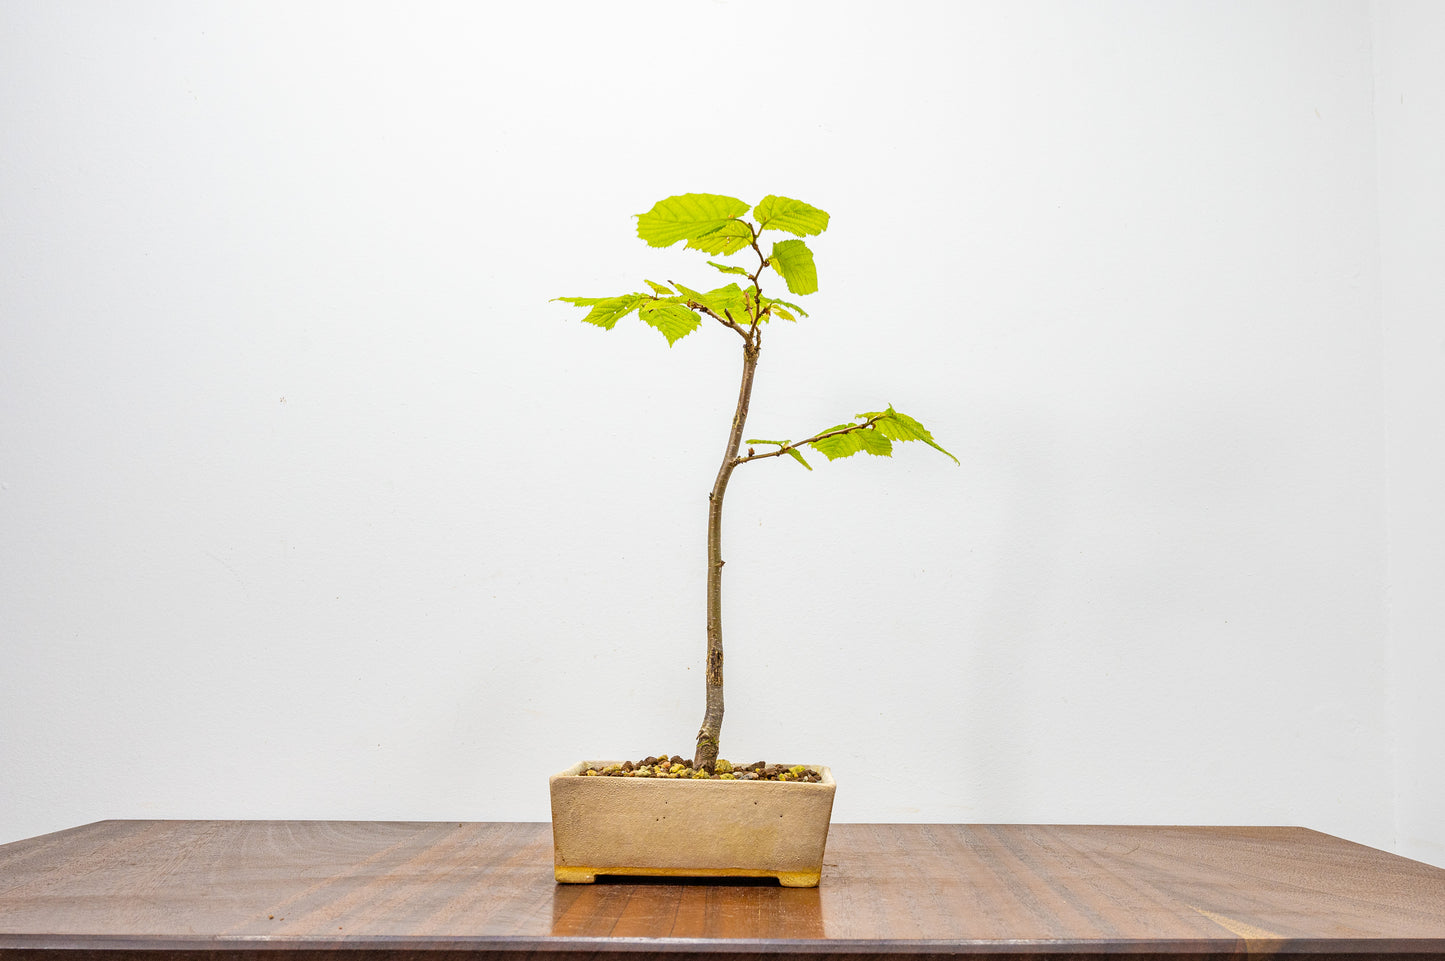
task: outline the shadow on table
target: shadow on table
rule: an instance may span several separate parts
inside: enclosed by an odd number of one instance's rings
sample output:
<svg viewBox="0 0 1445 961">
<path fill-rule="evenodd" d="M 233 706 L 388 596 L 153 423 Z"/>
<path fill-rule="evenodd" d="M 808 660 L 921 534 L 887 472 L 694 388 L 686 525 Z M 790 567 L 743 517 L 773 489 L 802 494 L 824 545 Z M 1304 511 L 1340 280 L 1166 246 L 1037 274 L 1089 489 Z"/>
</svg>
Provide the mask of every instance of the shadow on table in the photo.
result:
<svg viewBox="0 0 1445 961">
<path fill-rule="evenodd" d="M 784 888 L 771 878 L 705 878 L 660 880 L 652 877 L 601 877 L 593 884 L 558 884 L 554 890 L 551 935 L 569 937 L 719 938 L 780 939 L 820 939 L 826 937 L 819 888 Z"/>
</svg>

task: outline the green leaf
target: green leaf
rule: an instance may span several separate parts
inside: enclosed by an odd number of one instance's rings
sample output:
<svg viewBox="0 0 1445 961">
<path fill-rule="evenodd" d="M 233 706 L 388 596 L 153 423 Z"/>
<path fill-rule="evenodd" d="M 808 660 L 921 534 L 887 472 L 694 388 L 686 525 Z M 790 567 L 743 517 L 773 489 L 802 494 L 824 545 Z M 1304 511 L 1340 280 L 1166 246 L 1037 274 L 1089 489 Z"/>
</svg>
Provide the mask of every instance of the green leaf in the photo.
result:
<svg viewBox="0 0 1445 961">
<path fill-rule="evenodd" d="M 801 295 L 811 294 L 818 290 L 818 283 L 813 254 L 802 240 L 785 240 L 774 244 L 769 264 L 782 275 L 790 292 Z"/>
<path fill-rule="evenodd" d="M 709 265 L 724 273 L 748 276 L 748 272 L 744 268 L 736 266 L 717 263 L 713 261 L 707 261 Z"/>
<path fill-rule="evenodd" d="M 739 199 L 721 195 L 691 193 L 673 196 L 657 202 L 647 213 L 638 215 L 638 236 L 653 247 L 667 247 L 681 240 L 693 241 L 719 230 L 748 211 L 751 205 Z"/>
<path fill-rule="evenodd" d="M 857 432 L 862 442 L 863 450 L 870 455 L 879 456 L 892 456 L 892 441 L 875 428 L 866 428 Z"/>
<path fill-rule="evenodd" d="M 784 230 L 799 236 L 820 234 L 828 228 L 829 216 L 826 212 L 798 200 L 770 195 L 759 202 L 753 210 L 761 229 Z"/>
<path fill-rule="evenodd" d="M 794 320 L 794 318 L 786 315 L 778 310 L 779 306 L 786 308 L 788 312 L 804 317 L 809 317 L 808 312 L 797 305 L 789 302 L 771 298 L 763 297 L 762 304 L 764 308 L 772 308 L 772 313 L 782 316 L 788 320 Z"/>
<path fill-rule="evenodd" d="M 652 300 L 645 297 L 639 311 L 640 319 L 663 334 L 671 346 L 678 340 L 697 329 L 700 323 L 700 316 L 680 303 L 674 301 Z"/>
<path fill-rule="evenodd" d="M 864 419 L 878 418 L 874 428 L 883 436 L 898 441 L 921 441 L 944 454 L 958 464 L 959 460 L 935 441 L 931 434 L 921 423 L 905 414 L 895 411 L 890 405 L 886 411 L 865 413 L 857 416 Z"/>
<path fill-rule="evenodd" d="M 663 285 L 649 280 L 644 280 L 655 292 L 661 296 L 665 296 L 670 297 L 675 295 L 674 291 Z"/>
<path fill-rule="evenodd" d="M 808 316 L 807 312 L 797 305 L 789 302 L 765 297 L 761 299 L 763 308 L 769 310 L 771 314 L 789 321 L 796 321 L 795 314 L 804 317 Z"/>
<path fill-rule="evenodd" d="M 857 424 L 839 425 L 828 430 L 843 430 L 847 428 L 845 432 L 818 440 L 809 445 L 820 451 L 831 460 L 843 458 L 861 452 L 876 456 L 892 456 L 892 442 L 875 429 Z"/>
<path fill-rule="evenodd" d="M 753 234 L 747 224 L 739 220 L 729 220 L 717 229 L 699 237 L 689 239 L 685 246 L 715 255 L 730 255 L 750 245 L 753 239 Z"/>
<path fill-rule="evenodd" d="M 609 298 L 560 297 L 554 299 L 580 306 L 588 306 L 592 308 L 582 320 L 609 330 L 623 317 L 635 310 L 650 299 L 646 295 L 636 293 Z"/>
<path fill-rule="evenodd" d="M 893 441 L 921 441 L 945 454 L 958 463 L 957 458 L 937 444 L 930 433 L 921 423 L 889 406 L 886 411 L 861 413 L 856 417 L 861 423 L 839 425 L 817 433 L 824 434 L 839 431 L 809 444 L 833 461 L 862 451 L 877 456 L 891 456 Z"/>
<path fill-rule="evenodd" d="M 730 315 L 736 323 L 750 323 L 751 319 L 746 292 L 735 283 L 704 293 L 699 292 L 673 282 L 675 286 L 689 304 L 695 304 L 708 309 L 719 316 Z"/>
<path fill-rule="evenodd" d="M 747 301 L 744 291 L 737 283 L 731 283 L 725 286 L 708 292 L 700 302 L 719 314 L 729 313 L 736 322 L 743 322 L 748 318 Z"/>
<path fill-rule="evenodd" d="M 830 461 L 850 456 L 865 449 L 857 424 L 841 424 L 817 433 L 826 434 L 832 431 L 847 431 L 822 438 L 808 445 L 826 456 Z"/>
<path fill-rule="evenodd" d="M 749 439 L 743 442 L 748 445 L 760 444 L 764 444 L 776 446 L 781 449 L 786 447 L 792 442 L 788 441 L 783 441 L 759 439 Z M 784 451 L 811 472 L 811 467 L 796 448 L 792 448 Z"/>
<path fill-rule="evenodd" d="M 674 286 L 685 302 L 701 302 L 707 295 L 671 280 L 672 287 Z"/>
</svg>

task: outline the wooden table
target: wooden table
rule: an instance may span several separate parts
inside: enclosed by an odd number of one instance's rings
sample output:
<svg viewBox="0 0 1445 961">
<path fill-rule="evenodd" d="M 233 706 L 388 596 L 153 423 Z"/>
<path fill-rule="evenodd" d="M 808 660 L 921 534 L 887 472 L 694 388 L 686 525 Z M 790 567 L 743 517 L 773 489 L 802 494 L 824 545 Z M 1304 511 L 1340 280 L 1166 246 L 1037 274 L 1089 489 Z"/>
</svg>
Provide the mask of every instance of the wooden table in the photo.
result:
<svg viewBox="0 0 1445 961">
<path fill-rule="evenodd" d="M 750 961 L 791 953 L 865 960 L 903 954 L 915 959 L 1280 956 L 1295 958 L 1445 958 L 1445 871 L 1301 828 L 834 824 L 819 889 L 785 889 L 770 883 L 656 883 L 650 879 L 557 886 L 552 877 L 550 830 L 547 824 L 234 821 L 105 821 L 0 847 L 0 961 L 109 958 L 127 961 L 312 961 L 443 961 L 581 957 L 624 961 L 713 957 Z"/>
</svg>

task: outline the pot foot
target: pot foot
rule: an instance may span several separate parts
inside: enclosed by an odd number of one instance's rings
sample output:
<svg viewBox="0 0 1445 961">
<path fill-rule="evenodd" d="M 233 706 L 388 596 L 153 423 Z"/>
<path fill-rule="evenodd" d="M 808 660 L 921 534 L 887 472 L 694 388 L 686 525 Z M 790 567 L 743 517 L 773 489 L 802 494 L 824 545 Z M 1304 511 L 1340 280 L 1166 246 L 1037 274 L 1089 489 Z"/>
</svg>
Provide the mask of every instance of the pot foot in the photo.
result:
<svg viewBox="0 0 1445 961">
<path fill-rule="evenodd" d="M 810 888 L 817 887 L 820 882 L 821 872 L 778 872 L 776 876 L 783 887 Z"/>
</svg>

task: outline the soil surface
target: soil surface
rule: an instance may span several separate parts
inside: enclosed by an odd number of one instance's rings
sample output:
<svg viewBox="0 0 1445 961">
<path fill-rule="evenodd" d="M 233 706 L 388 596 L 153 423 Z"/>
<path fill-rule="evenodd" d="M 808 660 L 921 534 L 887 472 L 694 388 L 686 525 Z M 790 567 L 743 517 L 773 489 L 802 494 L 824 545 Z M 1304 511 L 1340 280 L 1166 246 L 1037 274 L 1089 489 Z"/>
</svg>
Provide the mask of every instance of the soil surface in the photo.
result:
<svg viewBox="0 0 1445 961">
<path fill-rule="evenodd" d="M 678 755 L 666 756 L 650 756 L 636 762 L 630 761 L 609 765 L 592 765 L 578 776 L 640 777 L 739 780 L 793 781 L 811 783 L 821 782 L 822 778 L 817 770 L 801 765 L 769 764 L 761 760 L 747 765 L 735 765 L 723 759 L 718 759 L 713 773 L 693 769 L 691 760 Z"/>
</svg>

